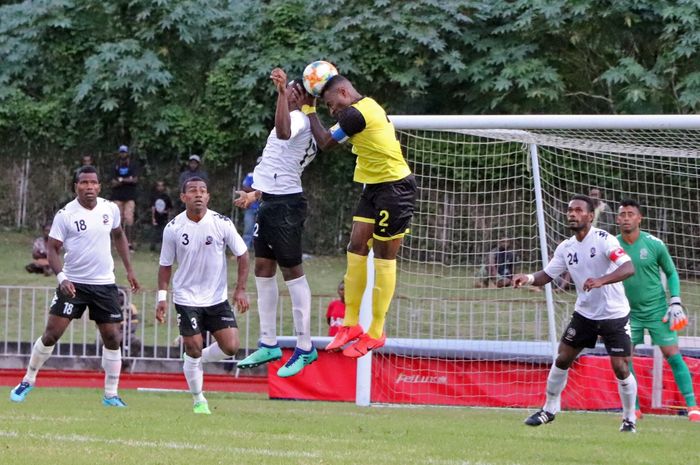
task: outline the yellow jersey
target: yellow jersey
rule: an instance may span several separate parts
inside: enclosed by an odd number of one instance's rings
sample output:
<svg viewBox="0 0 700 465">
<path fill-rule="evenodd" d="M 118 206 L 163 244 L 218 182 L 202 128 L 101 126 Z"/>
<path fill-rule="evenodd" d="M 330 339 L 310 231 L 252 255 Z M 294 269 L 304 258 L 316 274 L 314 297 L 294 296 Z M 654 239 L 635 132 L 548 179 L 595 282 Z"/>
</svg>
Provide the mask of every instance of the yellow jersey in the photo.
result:
<svg viewBox="0 0 700 465">
<path fill-rule="evenodd" d="M 353 145 L 352 152 L 357 155 L 357 160 L 354 175 L 354 181 L 367 184 L 375 184 L 400 180 L 410 175 L 411 171 L 403 156 L 401 148 L 395 134 L 394 126 L 389 120 L 383 108 L 374 99 L 364 96 L 362 99 L 338 113 L 338 122 L 329 130 L 333 139 L 340 143 L 348 141 Z"/>
</svg>

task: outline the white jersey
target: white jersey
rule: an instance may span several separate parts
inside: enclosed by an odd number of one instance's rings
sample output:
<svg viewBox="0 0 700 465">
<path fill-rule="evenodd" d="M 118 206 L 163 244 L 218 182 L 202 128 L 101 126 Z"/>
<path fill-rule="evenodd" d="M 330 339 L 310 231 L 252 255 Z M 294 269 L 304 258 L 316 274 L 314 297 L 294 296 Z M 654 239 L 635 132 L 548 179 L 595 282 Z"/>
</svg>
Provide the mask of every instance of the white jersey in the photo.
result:
<svg viewBox="0 0 700 465">
<path fill-rule="evenodd" d="M 269 134 L 263 153 L 261 162 L 254 168 L 252 188 L 268 194 L 282 195 L 302 192 L 301 175 L 305 167 L 313 160 L 317 152 L 316 144 L 312 136 L 309 119 L 299 110 L 290 112 L 291 124 L 291 137 L 287 140 L 278 139 L 274 128 Z"/>
<path fill-rule="evenodd" d="M 580 243 L 575 236 L 562 242 L 557 248 L 552 259 L 543 272 L 551 277 L 555 278 L 568 270 L 577 289 L 577 298 L 574 310 L 586 318 L 597 320 L 622 318 L 629 313 L 630 307 L 624 291 L 622 282 L 605 285 L 599 288 L 588 291 L 583 291 L 583 284 L 589 278 L 599 278 L 612 272 L 630 259 L 621 247 L 616 237 L 599 228 L 592 228 Z"/>
<path fill-rule="evenodd" d="M 111 253 L 111 231 L 120 226 L 120 214 L 117 205 L 108 200 L 98 197 L 96 205 L 93 209 L 87 209 L 80 204 L 76 198 L 56 213 L 49 235 L 50 237 L 62 242 L 65 251 L 63 270 L 68 280 L 75 283 L 98 285 L 115 284 L 114 263 Z"/>
<path fill-rule="evenodd" d="M 160 258 L 160 266 L 172 266 L 177 259 L 178 265 L 173 281 L 173 302 L 184 306 L 209 307 L 226 301 L 228 297 L 226 246 L 237 256 L 247 253 L 247 247 L 230 219 L 209 209 L 199 222 L 191 221 L 183 211 L 165 226 Z"/>
</svg>

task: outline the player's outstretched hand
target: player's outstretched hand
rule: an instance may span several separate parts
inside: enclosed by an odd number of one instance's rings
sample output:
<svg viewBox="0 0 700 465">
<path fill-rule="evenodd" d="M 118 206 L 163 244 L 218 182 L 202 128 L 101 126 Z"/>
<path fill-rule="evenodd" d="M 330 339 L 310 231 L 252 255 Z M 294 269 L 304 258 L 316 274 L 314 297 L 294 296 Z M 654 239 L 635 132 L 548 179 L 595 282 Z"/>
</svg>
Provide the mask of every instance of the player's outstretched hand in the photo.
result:
<svg viewBox="0 0 700 465">
<path fill-rule="evenodd" d="M 672 297 L 666 313 L 662 321 L 664 323 L 669 323 L 669 328 L 673 331 L 679 331 L 686 327 L 688 323 L 688 319 L 683 309 L 681 302 L 680 297 Z"/>
<path fill-rule="evenodd" d="M 316 98 L 307 92 L 302 85 L 297 84 L 292 87 L 292 102 L 298 103 L 299 107 L 306 105 L 312 107 L 316 107 Z"/>
<path fill-rule="evenodd" d="M 76 294 L 75 288 L 72 282 L 71 282 L 67 279 L 65 279 L 60 283 L 59 288 L 62 294 L 63 294 L 69 298 L 74 298 Z"/>
<path fill-rule="evenodd" d="M 129 272 L 131 273 L 127 273 L 127 279 L 131 287 L 131 291 L 135 293 L 139 291 L 140 289 L 140 285 L 135 276 L 133 272 Z"/>
<path fill-rule="evenodd" d="M 603 281 L 597 278 L 589 278 L 584 282 L 583 287 L 584 291 L 590 291 L 590 290 L 602 287 L 605 283 Z"/>
<path fill-rule="evenodd" d="M 165 316 L 167 308 L 167 301 L 163 300 L 165 301 L 161 301 L 157 302 L 156 309 L 156 313 L 155 317 L 158 322 L 160 323 L 164 323 L 165 321 Z"/>
<path fill-rule="evenodd" d="M 233 294 L 233 298 L 234 304 L 238 310 L 239 313 L 245 313 L 249 308 L 249 302 L 247 294 L 244 290 L 235 290 Z"/>
<path fill-rule="evenodd" d="M 234 201 L 234 205 L 240 208 L 246 209 L 250 207 L 251 204 L 255 202 L 256 198 L 255 196 L 255 192 L 247 192 L 240 190 L 242 191 L 235 191 L 238 196 Z"/>
<path fill-rule="evenodd" d="M 274 83 L 279 94 L 286 94 L 287 80 L 287 76 L 285 72 L 280 68 L 276 68 L 272 70 L 270 77 Z"/>
<path fill-rule="evenodd" d="M 528 276 L 525 274 L 516 274 L 513 278 L 512 282 L 512 286 L 515 288 L 519 288 L 527 284 L 528 284 Z"/>
</svg>

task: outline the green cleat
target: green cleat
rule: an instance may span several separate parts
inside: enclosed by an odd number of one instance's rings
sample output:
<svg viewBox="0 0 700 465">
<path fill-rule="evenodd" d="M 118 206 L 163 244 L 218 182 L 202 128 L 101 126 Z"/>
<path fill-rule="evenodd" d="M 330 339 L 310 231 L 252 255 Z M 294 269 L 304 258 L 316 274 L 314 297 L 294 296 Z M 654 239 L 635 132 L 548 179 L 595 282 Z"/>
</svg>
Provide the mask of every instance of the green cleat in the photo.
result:
<svg viewBox="0 0 700 465">
<path fill-rule="evenodd" d="M 206 401 L 195 402 L 193 408 L 193 412 L 196 414 L 205 414 L 210 416 L 211 412 Z"/>
<path fill-rule="evenodd" d="M 238 363 L 237 368 L 244 369 L 253 368 L 269 362 L 278 360 L 282 358 L 282 350 L 277 346 L 272 347 L 261 344 L 258 349 L 243 360 Z"/>
<path fill-rule="evenodd" d="M 301 372 L 304 367 L 313 363 L 318 359 L 317 349 L 313 348 L 309 351 L 304 351 L 298 348 L 295 348 L 294 353 L 286 363 L 278 370 L 277 375 L 283 378 L 293 376 Z"/>
</svg>

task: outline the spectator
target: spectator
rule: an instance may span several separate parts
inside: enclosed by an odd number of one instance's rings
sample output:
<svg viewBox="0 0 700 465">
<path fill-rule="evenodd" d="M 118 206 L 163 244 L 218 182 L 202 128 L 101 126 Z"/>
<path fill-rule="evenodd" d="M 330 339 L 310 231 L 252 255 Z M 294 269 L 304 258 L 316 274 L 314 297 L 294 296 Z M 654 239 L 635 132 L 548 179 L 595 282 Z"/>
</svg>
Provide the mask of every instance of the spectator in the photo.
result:
<svg viewBox="0 0 700 465">
<path fill-rule="evenodd" d="M 32 257 L 33 261 L 24 268 L 30 273 L 42 273 L 46 276 L 50 276 L 53 272 L 49 264 L 48 259 L 47 244 L 52 224 L 50 222 L 43 225 L 42 230 L 43 235 L 34 240 L 32 251 Z"/>
<path fill-rule="evenodd" d="M 327 308 L 326 316 L 329 327 L 328 332 L 328 336 L 335 336 L 338 331 L 343 324 L 343 321 L 345 313 L 345 302 L 344 298 L 345 294 L 344 283 L 342 280 L 338 286 L 337 291 L 339 298 L 330 302 Z"/>
<path fill-rule="evenodd" d="M 159 249 L 162 242 L 163 231 L 169 219 L 169 215 L 172 208 L 172 202 L 165 185 L 164 181 L 160 180 L 156 182 L 154 193 L 151 200 L 151 219 L 153 227 L 150 250 L 155 251 L 157 247 Z"/>
<path fill-rule="evenodd" d="M 133 237 L 133 231 L 135 212 L 135 206 L 138 195 L 138 185 L 139 169 L 135 162 L 131 160 L 128 147 L 122 144 L 119 148 L 118 159 L 113 171 L 113 177 L 111 181 L 112 191 L 111 199 L 118 206 L 130 250 L 134 251 L 135 247 Z"/>
<path fill-rule="evenodd" d="M 486 263 L 482 265 L 478 276 L 477 287 L 501 287 L 510 286 L 514 270 L 515 256 L 511 248 L 510 240 L 506 238 L 501 238 L 496 246 L 489 252 Z"/>
<path fill-rule="evenodd" d="M 137 336 L 137 332 L 139 324 L 139 313 L 137 308 L 130 300 L 126 298 L 130 292 L 128 288 L 119 285 L 118 290 L 118 301 L 123 313 L 124 320 L 122 322 L 122 341 L 125 351 L 131 356 L 140 354 L 141 343 Z"/>
<path fill-rule="evenodd" d="M 601 193 L 600 189 L 594 187 L 589 190 L 589 197 L 593 200 L 594 206 L 594 218 L 592 224 L 593 227 L 597 227 L 609 231 L 611 230 L 615 223 L 613 213 L 608 204 L 601 199 Z"/>
<path fill-rule="evenodd" d="M 201 167 L 201 159 L 199 155 L 193 154 L 189 156 L 187 167 L 184 171 L 180 173 L 178 187 L 180 190 L 186 181 L 191 178 L 196 177 L 203 179 L 204 181 L 208 183 L 208 176 L 206 172 Z"/>
<path fill-rule="evenodd" d="M 249 251 L 253 249 L 253 232 L 256 219 L 256 215 L 260 204 L 256 199 L 244 212 L 244 218 L 243 239 Z M 249 172 L 242 182 L 241 190 L 245 192 L 252 192 L 255 190 L 252 188 L 253 182 L 253 172 Z M 262 156 L 259 156 L 256 161 L 256 165 L 262 161 Z"/>
<path fill-rule="evenodd" d="M 86 154 L 81 157 L 80 165 L 74 171 L 73 181 L 71 185 L 71 191 L 75 194 L 75 188 L 74 184 L 77 180 L 77 175 L 79 170 L 84 166 L 94 166 L 94 161 L 92 155 Z"/>
</svg>

